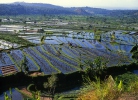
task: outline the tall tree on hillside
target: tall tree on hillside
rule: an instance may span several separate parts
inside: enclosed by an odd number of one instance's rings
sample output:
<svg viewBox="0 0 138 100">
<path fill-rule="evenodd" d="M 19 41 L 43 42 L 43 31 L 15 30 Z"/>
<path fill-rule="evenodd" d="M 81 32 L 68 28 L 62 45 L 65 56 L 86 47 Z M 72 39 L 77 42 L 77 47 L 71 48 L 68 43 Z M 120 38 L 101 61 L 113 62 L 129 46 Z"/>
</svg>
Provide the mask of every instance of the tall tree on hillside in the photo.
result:
<svg viewBox="0 0 138 100">
<path fill-rule="evenodd" d="M 48 90 L 48 92 L 51 96 L 52 94 L 52 100 L 53 100 L 53 98 L 55 94 L 55 88 L 57 87 L 57 83 L 58 79 L 57 75 L 53 74 L 54 75 L 50 75 L 52 76 L 48 78 L 48 82 L 46 82 L 43 84 L 44 88 L 47 88 Z"/>
</svg>

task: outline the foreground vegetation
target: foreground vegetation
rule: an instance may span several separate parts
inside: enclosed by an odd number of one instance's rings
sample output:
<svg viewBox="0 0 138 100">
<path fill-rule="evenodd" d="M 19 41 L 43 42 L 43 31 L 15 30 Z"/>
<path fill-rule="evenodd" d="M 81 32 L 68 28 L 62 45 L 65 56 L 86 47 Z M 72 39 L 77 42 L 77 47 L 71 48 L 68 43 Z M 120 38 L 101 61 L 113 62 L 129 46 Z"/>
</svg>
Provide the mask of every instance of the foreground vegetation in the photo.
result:
<svg viewBox="0 0 138 100">
<path fill-rule="evenodd" d="M 116 100 L 122 96 L 129 94 L 129 95 L 133 95 L 135 98 L 138 92 L 138 84 L 137 79 L 138 81 L 138 76 L 128 71 L 132 71 L 133 73 L 133 70 L 137 69 L 137 64 L 130 64 L 132 65 L 123 66 L 119 67 L 119 66 L 107 68 L 107 69 L 103 68 L 97 69 L 88 69 L 87 71 L 83 72 L 74 73 L 66 75 L 60 75 L 62 74 L 57 75 L 41 76 L 28 76 L 28 74 L 19 73 L 15 75 L 11 75 L 6 77 L 0 78 L 1 81 L 5 83 L 9 83 L 10 81 L 10 84 L 5 84 L 4 87 L 7 88 L 10 86 L 14 87 L 27 86 L 26 89 L 30 92 L 28 96 L 25 91 L 23 92 L 19 87 L 17 90 L 25 95 L 31 98 L 28 100 L 38 100 L 43 97 L 48 98 L 52 98 L 55 100 L 71 100 L 69 99 L 77 100 L 75 99 L 82 100 L 88 100 L 86 99 L 90 98 L 93 100 Z M 64 94 L 60 93 L 61 92 L 65 90 L 67 90 L 77 86 L 81 86 L 81 89 L 73 92 Z M 19 78 L 22 77 L 22 79 Z M 21 79 L 20 80 L 20 81 L 17 80 Z M 74 77 L 73 79 L 71 78 Z M 11 97 L 6 97 L 9 98 Z"/>
<path fill-rule="evenodd" d="M 8 34 L 5 32 L 0 34 L 0 39 L 19 44 L 29 48 L 22 49 L 17 52 L 13 50 L 11 54 L 10 52 L 7 56 L 11 55 L 16 62 L 16 64 L 22 69 L 17 73 L 8 75 L 0 78 L 0 83 L 3 87 L 2 90 L 0 86 L 1 93 L 2 92 L 9 89 L 9 87 L 15 88 L 20 92 L 27 96 L 27 99 L 32 100 L 40 100 L 43 96 L 51 99 L 60 100 L 75 100 L 73 99 L 82 100 L 116 100 L 122 96 L 127 94 L 131 94 L 136 96 L 138 92 L 138 75 L 132 74 L 133 70 L 137 70 L 138 50 L 137 45 L 132 50 L 133 57 L 134 63 L 127 65 L 122 65 L 107 67 L 107 62 L 105 58 L 98 57 L 93 60 L 89 60 L 88 58 L 92 58 L 94 55 L 88 51 L 86 55 L 81 55 L 80 51 L 86 52 L 85 48 L 79 47 L 73 47 L 70 43 L 68 49 L 68 50 L 64 46 L 63 44 L 56 46 L 50 45 L 43 45 L 39 46 L 35 47 L 30 47 L 36 45 L 25 40 L 17 36 L 24 36 L 28 31 L 32 31 L 36 30 L 34 35 L 42 36 L 41 40 L 42 44 L 44 44 L 44 38 L 46 38 L 45 33 L 47 34 L 46 29 L 69 29 L 77 32 L 78 34 L 81 31 L 89 32 L 93 32 L 97 35 L 98 33 L 98 40 L 100 40 L 100 34 L 106 32 L 116 30 L 125 30 L 124 34 L 129 34 L 129 31 L 135 31 L 137 34 L 138 28 L 137 21 L 138 23 L 137 17 L 133 18 L 133 16 L 118 16 L 114 17 L 108 16 L 68 16 L 62 15 L 58 16 L 50 15 L 46 16 L 9 16 L 9 18 L 15 19 L 20 22 L 0 22 L 1 25 L 21 25 L 25 27 L 29 26 L 29 29 L 23 30 L 16 33 L 16 29 L 12 34 Z M 80 90 L 72 93 L 68 93 L 64 94 L 64 90 L 69 90 L 77 86 L 82 88 Z M 26 62 L 28 59 L 31 63 L 30 69 L 36 66 L 36 69 L 32 71 L 27 68 Z M 48 69 L 42 70 L 45 66 L 49 68 L 52 68 L 58 72 L 55 75 L 52 70 Z M 21 86 L 24 86 L 29 95 L 22 91 Z M 11 99 L 5 92 L 5 100 Z M 59 65 L 60 71 L 57 67 L 52 65 Z M 63 53 L 63 49 L 64 49 L 68 51 L 68 52 Z M 34 22 L 36 23 L 30 24 L 26 22 Z M 76 55 L 79 55 L 78 58 L 74 59 Z M 8 16 L 3 16 L 0 18 L 5 18 Z M 20 35 L 20 32 L 24 32 L 24 34 Z M 49 49 L 44 49 L 48 46 L 49 46 Z M 80 69 L 75 71 L 75 68 Z M 61 69 L 61 65 L 67 65 L 63 66 Z M 48 33 L 54 33 L 53 31 Z M 63 35 L 67 33 L 63 32 Z M 115 37 L 112 37 L 113 41 Z M 51 60 L 47 60 L 48 57 Z M 84 71 L 83 68 L 87 68 Z M 44 71 L 46 73 L 40 73 Z M 49 22 L 51 24 L 46 24 Z M 69 23 L 65 25 L 64 23 Z M 11 96 L 13 94 L 10 92 Z M 19 55 L 20 61 L 18 58 Z M 41 29 L 42 31 L 38 31 Z M 51 66 L 49 67 L 48 64 Z"/>
<path fill-rule="evenodd" d="M 119 98 L 126 98 L 124 99 L 128 98 L 127 95 L 134 97 L 135 99 L 136 100 L 138 92 L 138 76 L 134 74 L 130 73 L 127 73 L 117 76 L 114 80 L 112 76 L 110 76 L 106 79 L 104 81 L 100 81 L 102 80 L 96 77 L 96 80 L 94 81 L 90 80 L 90 78 L 85 78 L 86 83 L 85 84 L 85 88 L 82 88 L 81 92 L 78 97 L 77 100 L 89 100 L 87 99 L 92 100 L 118 100 Z M 123 96 L 124 94 L 124 97 Z"/>
</svg>

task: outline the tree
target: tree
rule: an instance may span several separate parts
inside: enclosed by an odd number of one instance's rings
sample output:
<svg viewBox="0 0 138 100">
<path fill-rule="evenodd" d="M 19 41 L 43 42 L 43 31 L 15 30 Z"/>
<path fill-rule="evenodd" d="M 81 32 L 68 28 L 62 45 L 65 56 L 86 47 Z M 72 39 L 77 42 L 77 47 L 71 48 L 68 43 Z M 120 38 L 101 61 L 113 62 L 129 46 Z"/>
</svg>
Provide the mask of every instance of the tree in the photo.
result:
<svg viewBox="0 0 138 100">
<path fill-rule="evenodd" d="M 57 56 L 60 56 L 61 54 L 62 47 L 61 49 L 60 47 L 57 51 Z"/>
<path fill-rule="evenodd" d="M 79 28 L 82 30 L 85 28 L 82 26 Z"/>
<path fill-rule="evenodd" d="M 131 50 L 130 52 L 132 53 L 132 57 L 135 63 L 136 62 L 137 64 L 138 60 L 138 45 L 136 44 Z"/>
<path fill-rule="evenodd" d="M 23 72 L 28 73 L 29 69 L 27 65 L 28 62 L 25 55 L 23 59 L 20 63 L 22 64 L 20 64 L 21 68 L 21 71 L 25 71 Z"/>
<path fill-rule="evenodd" d="M 89 24 L 88 29 L 92 29 L 92 25 L 90 25 Z"/>
<path fill-rule="evenodd" d="M 81 69 L 82 70 L 83 70 L 82 59 L 82 55 L 83 54 L 79 53 L 79 66 Z"/>
<path fill-rule="evenodd" d="M 58 78 L 57 75 L 53 74 L 54 75 L 50 75 L 52 76 L 48 78 L 48 82 L 46 82 L 43 84 L 44 88 L 47 88 L 48 90 L 49 95 L 52 95 L 52 100 L 53 100 L 54 95 L 55 93 L 55 89 L 57 85 Z"/>
<path fill-rule="evenodd" d="M 113 33 L 111 35 L 111 41 L 114 41 L 116 37 L 115 36 L 115 32 L 113 30 Z"/>
<path fill-rule="evenodd" d="M 40 33 L 44 33 L 44 29 L 42 28 L 43 29 L 38 29 L 37 32 Z"/>
<path fill-rule="evenodd" d="M 42 36 L 41 41 L 40 39 L 42 45 L 43 43 L 44 45 L 44 41 L 46 37 L 46 36 Z"/>
<path fill-rule="evenodd" d="M 100 57 L 98 57 L 93 60 L 95 61 L 88 60 L 84 61 L 84 65 L 89 67 L 88 68 L 86 71 L 86 75 L 87 74 L 89 73 L 93 75 L 97 74 L 100 74 L 105 71 L 103 70 L 107 68 L 107 66 L 108 60 L 104 60 L 104 58 Z"/>
</svg>

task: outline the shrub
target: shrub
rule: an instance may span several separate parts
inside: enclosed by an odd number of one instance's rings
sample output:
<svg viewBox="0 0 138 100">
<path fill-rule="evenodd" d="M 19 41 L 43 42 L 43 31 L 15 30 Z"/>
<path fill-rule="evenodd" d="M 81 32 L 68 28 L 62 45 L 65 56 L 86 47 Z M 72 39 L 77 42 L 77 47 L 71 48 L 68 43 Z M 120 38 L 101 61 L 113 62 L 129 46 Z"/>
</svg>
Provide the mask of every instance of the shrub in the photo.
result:
<svg viewBox="0 0 138 100">
<path fill-rule="evenodd" d="M 116 82 L 119 83 L 119 79 L 120 81 L 121 79 L 124 86 L 125 91 L 133 91 L 134 89 L 134 88 L 138 88 L 138 76 L 132 73 L 128 72 L 128 73 L 123 74 L 116 77 L 117 81 L 116 79 Z M 135 86 L 136 87 L 134 87 L 134 86 Z"/>
<path fill-rule="evenodd" d="M 96 81 L 90 81 L 90 79 L 88 78 L 86 78 L 88 84 L 86 84 L 87 88 L 84 89 L 84 88 L 81 90 L 80 95 L 79 95 L 77 100 L 112 100 L 119 97 L 120 93 L 121 94 L 123 90 L 123 84 L 121 80 L 119 84 L 117 84 L 115 80 L 111 77 L 113 76 L 110 76 L 103 82 L 99 80 L 101 79 L 97 78 L 96 77 Z M 88 89 L 88 85 L 89 83 L 89 87 Z"/>
</svg>

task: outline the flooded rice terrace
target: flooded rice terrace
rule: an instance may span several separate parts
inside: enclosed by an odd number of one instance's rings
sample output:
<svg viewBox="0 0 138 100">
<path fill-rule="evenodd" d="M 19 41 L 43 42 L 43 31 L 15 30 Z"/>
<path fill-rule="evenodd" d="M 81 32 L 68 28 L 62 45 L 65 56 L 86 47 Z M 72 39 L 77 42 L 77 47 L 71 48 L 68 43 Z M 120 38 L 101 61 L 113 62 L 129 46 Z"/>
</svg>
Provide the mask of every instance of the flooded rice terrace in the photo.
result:
<svg viewBox="0 0 138 100">
<path fill-rule="evenodd" d="M 83 57 L 89 59 L 89 57 L 85 57 L 86 53 L 89 52 L 93 55 L 89 55 L 91 59 L 92 60 L 96 58 L 98 56 L 106 57 L 106 58 L 110 59 L 108 66 L 112 66 L 117 64 L 124 63 L 123 60 L 121 63 L 120 59 L 119 60 L 120 56 L 124 57 L 124 62 L 126 58 L 128 59 L 126 63 L 125 61 L 125 65 L 131 62 L 131 55 L 130 50 L 131 50 L 133 46 L 137 44 L 137 35 L 123 34 L 124 31 L 116 31 L 104 33 L 99 36 L 95 35 L 97 34 L 86 32 L 76 32 L 70 31 L 66 34 L 62 32 L 57 34 L 54 33 L 49 35 L 45 35 L 44 33 L 39 34 L 39 36 L 22 36 L 23 38 L 28 40 L 33 43 L 39 44 L 42 42 L 41 39 L 44 35 L 44 43 L 48 45 L 55 47 L 53 48 L 58 48 L 57 50 L 60 48 L 62 52 L 66 53 L 67 55 L 72 57 L 75 58 L 80 57 L 78 56 L 83 55 Z M 120 62 L 115 62 L 115 59 L 119 59 L 116 61 L 120 61 Z M 72 47 L 71 49 L 69 46 L 70 44 Z M 99 37 L 99 39 L 98 40 L 95 38 Z M 73 54 L 69 53 L 70 52 L 74 53 Z M 113 63 L 112 61 L 114 61 L 114 65 Z M 74 56 L 77 55 L 76 57 Z M 69 52 L 67 52 L 68 50 Z M 108 58 L 107 56 L 108 54 Z"/>
<path fill-rule="evenodd" d="M 0 100 L 5 100 L 6 98 L 4 97 L 8 97 L 6 96 L 11 97 L 12 97 L 12 100 L 23 100 L 24 99 L 23 95 L 16 90 L 17 89 L 12 88 L 11 90 L 6 91 L 2 94 L 0 96 Z"/>
<path fill-rule="evenodd" d="M 25 58 L 27 67 L 29 71 L 40 71 L 44 73 L 42 74 L 48 75 L 54 73 L 61 73 L 66 74 L 74 72 L 81 70 L 84 70 L 88 67 L 82 66 L 80 68 L 80 65 L 85 65 L 86 60 L 87 61 L 93 61 L 98 57 L 102 57 L 102 61 L 107 63 L 108 67 L 120 65 L 129 64 L 132 62 L 131 54 L 130 52 L 133 46 L 137 44 L 138 43 L 137 39 L 137 35 L 133 34 L 131 34 L 135 32 L 130 32 L 130 34 L 124 34 L 125 31 L 113 31 L 105 33 L 98 35 L 91 32 L 75 32 L 71 30 L 67 29 L 44 29 L 45 33 L 43 32 L 37 32 L 38 28 L 33 28 L 33 31 L 30 32 L 30 27 L 25 27 L 20 25 L 14 26 L 16 25 L 11 26 L 1 25 L 0 30 L 0 31 L 4 31 L 5 30 L 13 32 L 13 33 L 19 31 L 18 33 L 19 37 L 21 37 L 33 43 L 38 44 L 43 44 L 38 46 L 32 47 L 27 47 L 22 50 L 18 49 L 16 50 L 12 50 L 8 53 L 5 52 L 1 53 L 0 60 L 0 75 L 5 75 L 12 71 L 9 70 L 11 69 L 7 69 L 8 67 L 12 68 L 15 72 L 20 72 L 21 70 L 20 65 L 23 59 Z M 22 32 L 21 30 L 25 29 L 29 31 Z M 48 35 L 47 32 L 52 32 Z M 15 30 L 17 31 L 12 31 Z"/>
<path fill-rule="evenodd" d="M 7 41 L 4 40 L 0 40 L 0 48 L 4 49 L 17 48 L 12 50 L 8 52 L 1 52 L 0 55 L 0 76 L 4 76 L 14 74 L 22 71 L 25 72 L 25 69 L 22 69 L 21 66 L 22 63 L 25 63 L 27 67 L 29 72 L 40 72 L 42 76 L 43 75 L 59 74 L 60 73 L 64 74 L 68 74 L 84 70 L 90 67 L 86 65 L 88 61 L 89 61 L 93 62 L 97 57 L 101 57 L 102 62 L 105 62 L 103 67 L 107 66 L 108 67 L 124 65 L 130 64 L 133 61 L 131 57 L 132 55 L 130 51 L 138 42 L 138 37 L 136 33 L 134 32 L 129 32 L 120 30 L 107 32 L 103 33 L 97 35 L 92 32 L 88 32 L 82 31 L 81 32 L 73 31 L 69 29 L 52 29 L 50 28 L 44 29 L 44 32 L 39 32 L 37 31 L 41 28 L 37 28 L 39 27 L 33 28 L 20 25 L 1 25 L 0 28 L 0 32 L 3 33 L 16 34 L 20 37 L 29 41 L 35 44 L 38 44 L 38 46 L 32 46 L 21 49 L 18 49 L 21 45 L 15 43 L 11 43 Z M 24 97 L 17 90 L 13 88 L 11 91 L 12 91 L 12 98 L 15 99 L 22 100 Z M 0 100 L 5 98 L 5 93 L 10 97 L 10 92 L 9 90 L 0 95 Z M 124 34 L 127 32 L 129 34 Z"/>
</svg>

